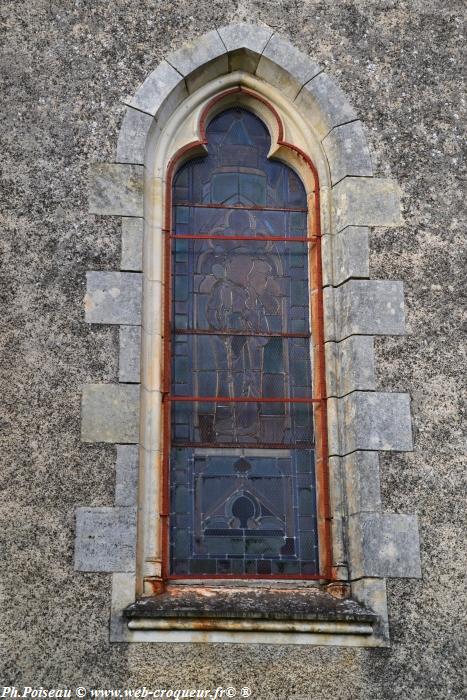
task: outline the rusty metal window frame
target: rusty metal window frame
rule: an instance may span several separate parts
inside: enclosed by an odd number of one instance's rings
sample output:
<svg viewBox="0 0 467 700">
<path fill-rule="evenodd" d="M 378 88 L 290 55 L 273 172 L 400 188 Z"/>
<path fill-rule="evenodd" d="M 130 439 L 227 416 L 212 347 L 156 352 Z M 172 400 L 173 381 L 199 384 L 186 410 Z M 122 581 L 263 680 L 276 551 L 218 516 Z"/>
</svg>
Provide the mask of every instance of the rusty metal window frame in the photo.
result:
<svg viewBox="0 0 467 700">
<path fill-rule="evenodd" d="M 325 370 L 322 265 L 319 184 L 317 169 L 306 153 L 284 139 L 282 123 L 277 111 L 265 98 L 244 87 L 237 87 L 221 93 L 208 102 L 200 117 L 200 139 L 188 144 L 175 153 L 168 165 L 165 188 L 164 239 L 164 292 L 163 309 L 164 313 L 163 336 L 163 432 L 161 533 L 162 567 L 162 580 L 199 579 L 284 579 L 329 582 L 336 578 L 332 565 L 329 489 L 327 422 L 327 404 Z M 179 235 L 174 233 L 172 218 L 172 192 L 173 180 L 178 168 L 185 162 L 199 154 L 200 148 L 207 145 L 206 130 L 208 122 L 216 113 L 216 109 L 227 97 L 231 100 L 235 94 L 252 98 L 259 101 L 271 111 L 276 121 L 278 133 L 277 143 L 291 151 L 304 168 L 308 168 L 315 183 L 311 206 L 307 207 L 307 236 L 292 240 L 308 243 L 308 267 L 311 315 L 311 339 L 313 353 L 312 372 L 312 387 L 315 395 L 306 399 L 281 399 L 292 402 L 307 402 L 313 405 L 315 435 L 319 574 L 196 574 L 174 575 L 170 574 L 169 555 L 170 479 L 169 460 L 171 443 L 170 432 L 170 414 L 172 402 L 184 400 L 212 400 L 219 401 L 220 397 L 176 397 L 171 394 L 171 339 L 172 251 L 172 240 L 180 238 L 214 238 L 209 235 Z M 231 236 L 231 240 L 255 240 L 255 237 L 241 236 Z M 220 206 L 196 202 L 195 206 Z M 257 401 L 258 397 L 251 399 L 236 399 L 240 401 L 251 400 Z M 232 205 L 228 208 L 242 208 L 242 205 Z M 275 207 L 263 207 L 270 210 Z"/>
</svg>

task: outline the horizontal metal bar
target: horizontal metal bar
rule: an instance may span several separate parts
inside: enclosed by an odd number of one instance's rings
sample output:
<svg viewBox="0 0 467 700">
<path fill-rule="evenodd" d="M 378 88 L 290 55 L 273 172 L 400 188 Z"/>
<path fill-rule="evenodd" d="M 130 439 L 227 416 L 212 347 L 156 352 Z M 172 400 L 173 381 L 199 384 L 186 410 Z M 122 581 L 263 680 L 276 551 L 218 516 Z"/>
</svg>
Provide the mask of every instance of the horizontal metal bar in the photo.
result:
<svg viewBox="0 0 467 700">
<path fill-rule="evenodd" d="M 271 450 L 284 451 L 295 450 L 299 449 L 304 450 L 310 450 L 315 448 L 315 443 L 311 440 L 305 443 L 300 443 L 296 442 L 292 443 L 245 443 L 239 442 L 235 443 L 231 442 L 205 442 L 183 441 L 173 440 L 172 447 L 183 448 L 208 449 L 214 449 L 265 450 Z"/>
<path fill-rule="evenodd" d="M 190 396 L 186 397 L 177 395 L 165 394 L 163 398 L 169 401 L 188 402 L 213 403 L 297 403 L 319 403 L 327 399 L 315 398 L 310 398 L 270 397 L 218 397 Z"/>
<path fill-rule="evenodd" d="M 168 575 L 166 578 L 170 580 L 191 579 L 237 579 L 241 580 L 248 579 L 269 579 L 304 580 L 328 580 L 329 577 L 322 574 L 252 574 L 202 574 L 196 573 L 198 574 Z"/>
<path fill-rule="evenodd" d="M 283 333 L 263 331 L 263 332 L 246 331 L 242 330 L 227 330 L 205 329 L 173 329 L 172 332 L 176 335 L 206 335 L 237 336 L 260 337 L 296 338 L 303 338 L 308 339 L 312 337 L 309 333 Z"/>
<path fill-rule="evenodd" d="M 220 203 L 212 203 L 190 202 L 183 201 L 185 202 L 174 202 L 172 206 L 177 207 L 211 208 L 222 209 L 235 209 L 261 211 L 303 212 L 308 213 L 308 208 L 290 207 L 282 207 L 255 205 L 250 205 L 232 204 L 228 205 Z"/>
<path fill-rule="evenodd" d="M 212 235 L 200 233 L 201 234 L 170 234 L 171 239 L 205 240 L 241 241 L 255 241 L 260 242 L 267 241 L 296 243 L 302 243 L 315 241 L 320 236 L 302 237 L 272 236 L 258 236 L 236 235 Z"/>
</svg>

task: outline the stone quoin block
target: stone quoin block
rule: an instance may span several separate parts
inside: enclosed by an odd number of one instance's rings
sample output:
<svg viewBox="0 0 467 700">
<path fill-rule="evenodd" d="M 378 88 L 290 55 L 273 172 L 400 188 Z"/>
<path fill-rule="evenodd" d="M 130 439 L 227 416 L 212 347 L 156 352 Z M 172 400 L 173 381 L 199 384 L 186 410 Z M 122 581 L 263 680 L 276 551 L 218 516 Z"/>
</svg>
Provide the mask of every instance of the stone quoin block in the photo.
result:
<svg viewBox="0 0 467 700">
<path fill-rule="evenodd" d="M 120 130 L 118 138 L 116 154 L 116 162 L 121 163 L 144 164 L 145 160 L 145 147 L 150 128 L 154 123 L 154 118 L 146 113 L 135 109 L 131 107 L 127 107 Z"/>
<path fill-rule="evenodd" d="M 368 144 L 360 121 L 356 121 L 333 128 L 323 140 L 322 144 L 328 161 L 331 173 L 331 180 L 333 185 L 347 176 L 373 176 L 373 171 Z"/>
<path fill-rule="evenodd" d="M 381 511 L 381 505 L 379 455 L 377 452 L 365 451 L 357 451 L 340 458 L 341 466 L 346 495 L 347 511 L 349 515 L 365 511 Z"/>
<path fill-rule="evenodd" d="M 382 178 L 346 177 L 333 188 L 333 208 L 336 232 L 348 226 L 377 226 L 392 227 L 399 226 L 403 223 L 401 213 L 400 188 L 393 180 Z"/>
<path fill-rule="evenodd" d="M 293 100 L 298 94 L 303 86 L 321 71 L 321 67 L 308 56 L 300 51 L 279 35 L 274 34 L 264 49 L 255 74 L 280 90 L 284 94 Z"/>
<path fill-rule="evenodd" d="M 85 320 L 89 323 L 137 325 L 141 323 L 142 277 L 141 273 L 119 272 L 105 272 L 93 271 L 86 273 L 87 285 L 87 290 L 84 302 L 85 308 Z"/>
<path fill-rule="evenodd" d="M 328 400 L 329 426 L 329 455 L 346 455 L 356 450 L 409 451 L 413 450 L 410 409 L 410 398 L 408 394 L 398 393 L 366 392 L 356 391 L 342 398 Z"/>
<path fill-rule="evenodd" d="M 420 549 L 417 516 L 405 514 L 386 514 L 367 512 L 349 516 L 349 560 L 352 579 L 364 577 L 421 578 Z"/>
<path fill-rule="evenodd" d="M 314 129 L 319 139 L 322 140 L 335 127 L 357 119 L 356 112 L 347 100 L 343 92 L 334 80 L 322 72 L 305 84 L 295 100 L 296 106 Z"/>
<path fill-rule="evenodd" d="M 365 227 L 347 227 L 339 233 L 334 235 L 323 235 L 322 240 L 323 274 L 323 286 L 337 286 L 351 278 L 369 278 L 369 229 Z"/>
<path fill-rule="evenodd" d="M 254 26 L 244 23 L 236 23 L 220 28 L 218 32 L 229 54 L 228 58 L 230 71 L 240 70 L 241 69 L 254 73 L 260 60 L 260 56 L 266 45 L 273 34 L 273 30 L 265 26 Z"/>
<path fill-rule="evenodd" d="M 381 646 L 390 646 L 388 618 L 386 580 L 377 578 L 363 578 L 352 583 L 352 598 L 364 606 L 374 611 L 379 617 L 378 623 L 374 627 L 374 634 L 376 638 L 380 638 L 382 643 Z"/>
<path fill-rule="evenodd" d="M 136 507 L 101 507 L 97 508 L 77 507 L 76 513 L 75 564 L 75 569 L 79 571 L 100 572 L 132 572 L 135 568 L 136 544 Z"/>
<path fill-rule="evenodd" d="M 372 336 L 350 336 L 339 343 L 329 342 L 325 344 L 326 372 L 327 395 L 341 397 L 354 391 L 370 391 L 376 389 L 375 366 L 374 341 Z"/>
<path fill-rule="evenodd" d="M 339 341 L 351 335 L 404 335 L 405 329 L 404 296 L 402 283 L 398 281 L 374 280 L 349 280 L 337 288 L 328 287 L 324 289 L 323 298 L 324 305 L 325 341 Z"/>
<path fill-rule="evenodd" d="M 180 74 L 174 67 L 164 60 L 154 69 L 138 89 L 128 105 L 136 109 L 147 113 L 159 119 L 166 113 L 168 114 L 178 106 L 188 94 L 186 88 L 185 82 Z"/>
<path fill-rule="evenodd" d="M 137 383 L 140 382 L 140 367 L 141 345 L 141 326 L 124 326 L 120 326 L 119 337 L 119 382 Z"/>
<path fill-rule="evenodd" d="M 144 219 L 137 217 L 123 217 L 121 231 L 121 270 L 130 271 L 142 271 L 143 259 Z"/>
<path fill-rule="evenodd" d="M 123 614 L 124 609 L 134 602 L 135 598 L 136 578 L 134 573 L 117 572 L 112 574 L 112 597 L 111 608 L 110 631 L 110 642 L 117 642 L 127 641 L 128 634 L 127 621 Z"/>
<path fill-rule="evenodd" d="M 141 165 L 124 164 L 94 163 L 90 168 L 89 181 L 89 211 L 94 214 L 105 215 L 143 216 L 143 192 L 144 186 L 143 173 L 144 169 Z"/>
<path fill-rule="evenodd" d="M 137 502 L 138 463 L 139 449 L 137 445 L 117 445 L 116 473 L 115 482 L 115 504 L 118 506 L 134 506 Z"/>
<path fill-rule="evenodd" d="M 144 331 L 149 334 L 162 335 L 163 307 L 163 286 L 162 282 L 149 280 L 145 274 L 143 288 L 143 294 L 145 302 Z"/>
<path fill-rule="evenodd" d="M 347 558 L 345 546 L 345 518 L 346 514 L 345 505 L 345 493 L 344 495 L 340 458 L 336 457 L 330 457 L 328 461 L 329 483 L 329 492 L 330 506 L 332 514 L 331 528 L 332 536 L 332 550 L 333 564 L 338 570 L 338 578 L 342 580 L 348 578 L 347 562 Z"/>
<path fill-rule="evenodd" d="M 131 384 L 88 384 L 83 387 L 81 407 L 81 438 L 83 442 L 100 442 L 136 444 L 139 438 L 139 402 L 140 390 L 139 385 Z"/>
</svg>

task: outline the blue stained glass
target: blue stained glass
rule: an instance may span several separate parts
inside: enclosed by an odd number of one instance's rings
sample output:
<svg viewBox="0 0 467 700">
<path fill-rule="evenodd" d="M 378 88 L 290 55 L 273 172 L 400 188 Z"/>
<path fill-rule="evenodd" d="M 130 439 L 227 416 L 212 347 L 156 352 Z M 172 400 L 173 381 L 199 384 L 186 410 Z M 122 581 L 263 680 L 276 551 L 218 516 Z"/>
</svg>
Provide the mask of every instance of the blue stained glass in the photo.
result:
<svg viewBox="0 0 467 700">
<path fill-rule="evenodd" d="M 298 175 L 278 160 L 268 159 L 270 136 L 262 121 L 244 109 L 230 109 L 216 116 L 207 127 L 207 156 L 190 160 L 179 169 L 173 183 L 173 231 L 180 236 L 203 234 L 205 238 L 177 239 L 172 245 L 172 354 L 172 394 L 188 397 L 212 397 L 208 400 L 172 401 L 170 479 L 171 506 L 170 527 L 171 570 L 173 574 L 274 576 L 317 573 L 318 567 L 314 462 L 313 411 L 310 403 L 293 403 L 293 399 L 312 397 L 311 373 L 308 245 L 293 240 L 307 235 L 307 197 Z"/>
</svg>

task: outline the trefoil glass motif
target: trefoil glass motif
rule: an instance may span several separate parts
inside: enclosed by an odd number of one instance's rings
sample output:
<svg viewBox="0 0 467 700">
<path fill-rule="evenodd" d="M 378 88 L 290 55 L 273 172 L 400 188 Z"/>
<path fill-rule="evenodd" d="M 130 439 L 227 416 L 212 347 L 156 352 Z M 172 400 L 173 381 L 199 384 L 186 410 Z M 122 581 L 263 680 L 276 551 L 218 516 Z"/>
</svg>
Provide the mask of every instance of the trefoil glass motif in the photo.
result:
<svg viewBox="0 0 467 700">
<path fill-rule="evenodd" d="M 306 193 L 298 176 L 290 168 L 276 160 L 269 160 L 270 136 L 260 119 L 244 109 L 232 108 L 216 116 L 207 127 L 208 155 L 191 160 L 179 169 L 173 181 L 171 346 L 170 566 L 172 575 L 310 575 L 318 573 L 311 362 Z"/>
</svg>

